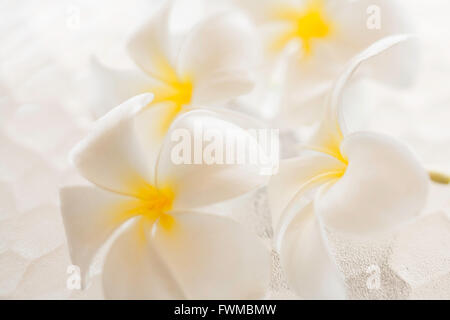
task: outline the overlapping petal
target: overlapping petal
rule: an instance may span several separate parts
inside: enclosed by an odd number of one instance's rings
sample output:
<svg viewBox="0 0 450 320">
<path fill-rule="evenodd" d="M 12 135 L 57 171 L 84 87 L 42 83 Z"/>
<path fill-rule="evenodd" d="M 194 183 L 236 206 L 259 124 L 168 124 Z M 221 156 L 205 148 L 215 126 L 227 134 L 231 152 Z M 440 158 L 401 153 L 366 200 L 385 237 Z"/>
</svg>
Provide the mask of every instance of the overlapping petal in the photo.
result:
<svg viewBox="0 0 450 320">
<path fill-rule="evenodd" d="M 339 30 L 339 35 L 342 39 L 337 47 L 347 59 L 371 44 L 385 37 L 396 34 L 413 33 L 413 27 L 405 8 L 396 1 L 382 0 L 358 0 L 342 6 L 336 6 L 335 15 Z M 401 86 L 410 84 L 417 70 L 417 62 L 419 58 L 419 47 L 417 41 L 410 41 L 401 46 L 387 52 L 371 65 L 370 75 L 386 84 L 397 85 Z M 375 24 L 374 19 L 379 19 L 379 24 Z M 389 73 L 385 72 L 389 69 Z"/>
<path fill-rule="evenodd" d="M 334 174 L 341 172 L 345 169 L 345 164 L 333 157 L 322 153 L 313 152 L 298 158 L 283 160 L 280 164 L 280 168 L 278 173 L 272 177 L 268 186 L 268 192 L 273 224 L 276 231 L 279 227 L 279 222 L 290 202 L 300 191 L 308 191 L 303 189 L 309 184 L 316 185 Z"/>
<path fill-rule="evenodd" d="M 302 297 L 308 299 L 343 299 L 346 297 L 344 280 L 330 252 L 327 241 L 323 228 L 319 224 L 319 220 L 315 218 L 313 202 L 309 202 L 309 204 L 300 207 L 293 205 L 290 210 L 297 210 L 296 215 L 288 227 L 281 243 L 280 257 L 282 265 L 286 274 L 290 287 Z"/>
<path fill-rule="evenodd" d="M 231 220 L 215 216 L 185 212 L 163 212 L 157 217 L 148 212 L 149 200 L 144 191 L 153 187 L 163 189 L 168 186 L 174 190 L 175 202 L 173 208 L 193 208 L 232 198 L 261 186 L 266 182 L 267 176 L 260 175 L 259 164 L 235 164 L 236 158 L 229 164 L 202 163 L 177 165 L 171 157 L 174 145 L 169 139 L 170 133 L 182 129 L 186 130 L 193 139 L 188 147 L 196 149 L 195 143 L 202 143 L 196 133 L 197 125 L 203 126 L 205 131 L 213 129 L 224 139 L 229 132 L 234 143 L 244 142 L 244 153 L 258 147 L 256 139 L 242 128 L 222 118 L 227 114 L 229 119 L 242 123 L 247 122 L 231 111 L 223 113 L 199 110 L 190 111 L 176 119 L 162 148 L 160 146 L 163 136 L 160 125 L 167 118 L 170 107 L 165 103 L 151 103 L 153 95 L 145 94 L 133 98 L 112 110 L 97 122 L 94 131 L 73 150 L 72 160 L 83 176 L 102 188 L 78 187 L 64 189 L 61 194 L 62 209 L 73 260 L 86 272 L 95 254 L 116 229 L 128 220 L 134 217 L 114 240 L 106 258 L 103 275 L 104 290 L 106 298 L 251 298 L 262 297 L 270 278 L 270 257 L 266 248 L 252 235 Z M 239 284 L 228 281 L 232 277 L 239 277 Z M 170 216 L 170 226 L 161 219 Z M 204 143 L 200 148 L 201 155 L 206 148 Z M 157 176 L 152 174 L 156 166 Z M 157 165 L 155 154 L 159 154 Z"/>
<path fill-rule="evenodd" d="M 379 134 L 369 133 L 355 133 L 345 138 L 341 146 L 342 152 L 349 158 L 349 163 L 345 173 L 316 203 L 316 209 L 323 218 L 327 226 L 355 234 L 366 235 L 395 228 L 417 216 L 423 208 L 427 194 L 428 182 L 428 176 L 415 155 L 405 146 L 393 138 Z"/>
<path fill-rule="evenodd" d="M 212 111 L 200 110 L 194 110 L 179 117 L 173 124 L 163 145 L 157 166 L 157 186 L 170 185 L 177 196 L 173 207 L 181 209 L 188 209 L 226 200 L 243 194 L 262 186 L 269 178 L 261 174 L 262 167 L 257 157 L 253 163 L 251 156 L 258 156 L 263 152 L 259 146 L 256 138 L 248 132 Z"/>
<path fill-rule="evenodd" d="M 254 299 L 263 297 L 268 286 L 270 277 L 270 257 L 269 252 L 262 242 L 254 235 L 231 219 L 214 215 L 191 212 L 178 212 L 174 215 L 176 222 L 176 232 L 168 233 L 159 228 L 151 239 L 162 255 L 188 297 L 192 299 Z"/>
<path fill-rule="evenodd" d="M 354 58 L 337 81 L 328 99 L 322 123 L 305 148 L 321 154 L 313 156 L 308 153 L 303 154 L 300 158 L 283 162 L 278 176 L 272 179 L 268 189 L 269 195 L 274 211 L 274 220 L 279 221 L 275 229 L 276 233 L 275 244 L 281 255 L 283 264 L 295 290 L 305 296 L 328 297 L 323 293 L 328 292 L 333 299 L 340 296 L 346 290 L 337 276 L 338 272 L 328 248 L 325 227 L 354 235 L 367 236 L 397 228 L 419 214 L 424 205 L 427 194 L 428 177 L 415 155 L 404 145 L 393 138 L 376 133 L 358 132 L 350 134 L 345 122 L 343 108 L 343 94 L 352 76 L 361 64 L 367 60 L 376 57 L 408 39 L 408 36 L 399 35 L 385 38 L 375 43 Z M 329 282 L 335 284 L 336 292 L 326 291 L 322 280 L 328 278 Z M 288 186 L 286 194 L 276 191 L 284 186 Z M 314 241 L 303 237 L 315 237 Z M 309 175 L 301 176 L 306 171 Z"/>
<path fill-rule="evenodd" d="M 193 105 L 213 100 L 218 101 L 245 93 L 251 89 L 252 83 L 249 72 L 252 66 L 258 64 L 258 53 L 255 33 L 249 21 L 241 14 L 234 12 L 227 12 L 211 16 L 197 25 L 188 36 L 182 46 L 178 62 L 178 70 L 181 75 L 188 75 L 199 89 L 200 92 L 194 95 Z M 202 98 L 201 92 L 209 97 Z M 214 90 L 214 94 L 210 91 Z"/>
<path fill-rule="evenodd" d="M 180 113 L 176 105 L 170 102 L 161 102 L 159 103 L 152 103 L 146 108 L 140 112 L 138 116 L 134 120 L 134 131 L 137 139 L 142 147 L 142 152 L 144 155 L 147 162 L 149 163 L 155 164 L 160 151 L 161 146 L 169 128 L 173 121 Z"/>
<path fill-rule="evenodd" d="M 352 1 L 312 0 L 261 1 L 245 0 L 234 2 L 240 7 L 259 25 L 260 34 L 272 45 L 265 48 L 267 52 L 272 51 L 275 45 L 279 57 L 272 62 L 275 72 L 280 62 L 288 66 L 283 73 L 282 98 L 279 102 L 278 112 L 273 120 L 291 128 L 300 125 L 309 125 L 315 123 L 320 119 L 327 90 L 331 87 L 331 83 L 344 69 L 342 68 L 350 59 L 369 45 L 387 36 L 398 34 L 411 33 L 413 29 L 405 10 L 396 1 L 380 0 L 375 1 L 363 0 Z M 369 78 L 378 80 L 382 83 L 403 86 L 409 85 L 415 77 L 419 52 L 417 41 L 410 41 L 381 54 L 363 73 Z M 328 32 L 315 36 L 314 31 L 321 26 L 311 20 L 301 29 L 297 29 L 299 21 L 311 6 L 319 8 Z M 297 48 L 287 58 L 285 54 L 292 44 L 298 44 Z"/>
<path fill-rule="evenodd" d="M 210 104 L 217 104 L 236 97 L 240 95 L 251 91 L 254 86 L 254 79 L 251 73 L 240 70 L 230 70 L 223 72 L 219 72 L 212 74 L 204 81 L 196 86 L 195 90 L 193 93 L 193 106 L 204 106 Z"/>
<path fill-rule="evenodd" d="M 250 15 L 255 22 L 260 23 L 266 22 L 270 16 L 270 8 L 274 1 L 272 0 L 234 0 L 233 3 L 238 7 L 242 8 L 246 13 Z M 286 4 L 292 3 L 294 1 L 288 0 L 280 0 L 281 3 Z"/>
<path fill-rule="evenodd" d="M 173 73 L 175 57 L 171 46 L 169 34 L 169 23 L 170 15 L 173 4 L 173 0 L 167 0 L 147 24 L 140 29 L 131 39 L 128 45 L 128 50 L 130 55 L 137 65 L 141 67 L 147 74 L 156 79 L 167 82 L 173 81 L 178 76 Z"/>
<path fill-rule="evenodd" d="M 138 219 L 129 225 L 126 229 L 114 242 L 107 256 L 104 268 L 103 284 L 106 297 L 114 299 L 242 299 L 262 298 L 265 293 L 270 277 L 270 257 L 268 251 L 257 237 L 245 230 L 238 224 L 230 219 L 202 213 L 188 212 L 178 212 L 173 215 L 175 219 L 175 226 L 171 233 L 157 227 L 154 232 L 143 219 Z"/>
<path fill-rule="evenodd" d="M 139 143 L 135 130 L 135 116 L 145 108 L 153 99 L 153 94 L 144 94 L 135 97 L 115 108 L 96 122 L 96 125 L 92 132 L 73 149 L 71 155 L 72 161 L 79 171 L 86 179 L 99 186 L 108 190 L 124 194 L 132 195 L 136 195 L 138 188 L 152 180 L 154 167 L 152 162 L 148 162 L 143 158 L 142 147 Z"/>
<path fill-rule="evenodd" d="M 86 280 L 92 260 L 98 250 L 105 242 L 113 232 L 117 228 L 131 216 L 125 214 L 135 205 L 136 200 L 127 196 L 123 196 L 89 186 L 80 186 L 78 187 L 66 187 L 60 190 L 60 194 L 61 212 L 62 214 L 72 262 L 79 267 L 82 273 L 84 282 Z"/>
<path fill-rule="evenodd" d="M 169 267 L 162 254 L 148 238 L 150 234 L 148 226 L 143 218 L 138 218 L 131 222 L 115 240 L 110 249 L 105 260 L 103 271 L 103 289 L 105 298 L 110 299 L 183 299 L 187 298 L 173 272 Z"/>
<path fill-rule="evenodd" d="M 149 91 L 149 88 L 155 86 L 155 80 L 154 80 L 139 69 L 131 70 L 121 70 L 109 68 L 93 57 L 91 60 L 91 69 L 95 80 L 95 84 L 92 89 L 94 92 L 92 93 L 93 99 L 92 103 L 94 116 L 98 118 L 105 114 L 114 107 L 122 103 L 132 97 Z"/>
<path fill-rule="evenodd" d="M 307 144 L 327 150 L 336 156 L 340 154 L 339 146 L 344 136 L 348 133 L 349 129 L 345 123 L 344 114 L 343 96 L 345 91 L 349 84 L 352 77 L 361 65 L 367 61 L 373 59 L 399 45 L 411 39 L 410 35 L 395 35 L 379 40 L 357 55 L 349 62 L 344 72 L 340 75 L 331 91 L 325 104 L 325 109 L 320 127 Z"/>
</svg>

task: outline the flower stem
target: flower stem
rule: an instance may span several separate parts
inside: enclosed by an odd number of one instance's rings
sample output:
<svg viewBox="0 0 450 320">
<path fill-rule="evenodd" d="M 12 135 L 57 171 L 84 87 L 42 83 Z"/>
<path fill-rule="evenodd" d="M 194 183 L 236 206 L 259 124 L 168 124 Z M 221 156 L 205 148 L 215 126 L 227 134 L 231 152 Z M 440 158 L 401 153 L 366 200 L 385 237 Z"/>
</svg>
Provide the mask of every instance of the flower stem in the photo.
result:
<svg viewBox="0 0 450 320">
<path fill-rule="evenodd" d="M 443 184 L 450 184 L 450 175 L 444 174 L 444 173 L 431 170 L 427 172 L 428 173 L 431 180 L 436 183 Z"/>
</svg>

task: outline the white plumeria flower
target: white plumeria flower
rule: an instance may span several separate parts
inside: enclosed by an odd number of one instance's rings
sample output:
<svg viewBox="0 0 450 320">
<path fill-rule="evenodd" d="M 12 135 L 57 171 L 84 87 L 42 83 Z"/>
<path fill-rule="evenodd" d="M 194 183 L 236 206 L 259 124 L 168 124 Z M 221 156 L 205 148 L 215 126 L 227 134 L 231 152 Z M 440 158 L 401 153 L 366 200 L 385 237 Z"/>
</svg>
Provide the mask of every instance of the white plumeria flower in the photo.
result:
<svg viewBox="0 0 450 320">
<path fill-rule="evenodd" d="M 130 40 L 128 46 L 129 54 L 139 69 L 125 71 L 111 70 L 94 62 L 94 68 L 104 93 L 97 104 L 96 114 L 102 115 L 111 108 L 138 94 L 152 93 L 156 96 L 150 107 L 159 108 L 159 125 L 155 127 L 163 136 L 177 115 L 190 109 L 219 104 L 248 92 L 253 88 L 254 81 L 251 71 L 252 66 L 258 62 L 259 52 L 253 26 L 245 16 L 237 11 L 224 11 L 211 15 L 197 23 L 179 39 L 171 30 L 169 21 L 173 10 L 173 0 L 166 0 L 162 7 Z"/>
<path fill-rule="evenodd" d="M 282 161 L 278 175 L 273 177 L 268 187 L 276 237 L 275 243 L 290 285 L 299 294 L 307 298 L 345 298 L 345 288 L 342 277 L 329 251 L 324 227 L 365 237 L 395 229 L 419 214 L 425 203 L 428 185 L 427 174 L 411 151 L 396 139 L 378 133 L 362 132 L 349 133 L 344 123 L 341 102 L 343 90 L 353 73 L 362 62 L 385 52 L 385 50 L 407 39 L 407 36 L 393 36 L 378 41 L 351 61 L 350 66 L 338 80 L 329 98 L 325 119 L 306 147 L 306 152 L 299 157 Z"/>
<path fill-rule="evenodd" d="M 261 298 L 267 288 L 270 277 L 270 253 L 260 240 L 231 219 L 222 216 L 197 212 L 194 208 L 203 207 L 238 196 L 262 186 L 268 180 L 259 174 L 258 165 L 248 164 L 182 164 L 176 165 L 170 159 L 175 143 L 167 137 L 160 149 L 153 146 L 153 139 L 142 129 L 150 125 L 155 111 L 146 107 L 154 97 L 150 94 L 143 94 L 133 98 L 112 110 L 97 122 L 94 131 L 73 150 L 72 160 L 81 174 L 97 186 L 84 186 L 66 187 L 61 190 L 61 208 L 72 260 L 86 275 L 95 254 L 117 229 L 121 232 L 115 236 L 106 256 L 103 269 L 103 290 L 106 298 L 131 299 L 177 299 L 181 298 L 198 299 Z M 235 139 L 250 143 L 254 138 L 243 129 L 225 120 L 214 111 L 196 110 L 183 114 L 174 121 L 170 130 L 186 129 L 195 140 L 194 128 L 200 121 L 206 130 L 214 130 L 219 133 L 234 132 Z M 148 158 L 149 149 L 159 155 Z M 158 159 L 156 165 L 152 164 L 153 159 Z"/>
<path fill-rule="evenodd" d="M 260 109 L 262 103 L 267 100 L 267 91 L 281 92 L 278 96 L 278 100 L 269 107 L 277 110 L 262 111 L 274 117 L 283 126 L 296 127 L 300 124 L 312 124 L 321 119 L 326 94 L 331 89 L 332 83 L 343 71 L 342 67 L 354 56 L 376 41 L 389 35 L 411 33 L 411 28 L 403 9 L 398 7 L 396 1 L 388 0 L 237 0 L 235 4 L 245 9 L 259 27 L 266 49 L 267 57 L 285 57 L 281 59 L 269 59 L 269 70 L 273 71 L 275 62 L 279 67 L 270 83 L 266 84 L 258 95 L 262 97 L 255 107 Z M 417 63 L 417 46 L 411 42 L 408 47 L 404 46 L 385 54 L 370 70 L 366 70 L 366 75 L 372 78 L 395 84 L 404 85 L 410 82 Z M 389 70 L 389 78 L 386 78 L 386 70 Z"/>
</svg>

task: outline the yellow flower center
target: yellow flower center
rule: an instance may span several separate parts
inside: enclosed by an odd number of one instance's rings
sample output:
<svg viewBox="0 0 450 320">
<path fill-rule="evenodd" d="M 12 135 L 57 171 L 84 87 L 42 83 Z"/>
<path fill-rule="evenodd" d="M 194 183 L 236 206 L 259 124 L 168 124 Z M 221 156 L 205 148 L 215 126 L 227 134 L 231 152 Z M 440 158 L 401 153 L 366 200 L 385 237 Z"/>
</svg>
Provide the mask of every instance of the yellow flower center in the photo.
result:
<svg viewBox="0 0 450 320">
<path fill-rule="evenodd" d="M 157 222 L 163 229 L 169 231 L 173 228 L 175 221 L 172 215 L 166 213 L 171 210 L 174 198 L 174 193 L 171 189 L 167 188 L 163 189 L 158 189 L 152 186 L 148 185 L 142 191 L 140 197 L 140 206 L 137 207 L 138 212 L 148 220 L 153 223 Z"/>
<path fill-rule="evenodd" d="M 312 43 L 314 39 L 323 39 L 329 36 L 332 30 L 332 23 L 326 16 L 322 0 L 310 0 L 302 11 L 292 7 L 279 7 L 274 9 L 274 19 L 287 22 L 291 25 L 290 29 L 281 35 L 273 44 L 273 49 L 280 52 L 291 40 L 300 39 L 302 43 L 304 54 L 309 56 L 312 52 Z"/>
<path fill-rule="evenodd" d="M 122 213 L 119 218 L 122 222 L 133 217 L 140 216 L 144 218 L 142 223 L 153 225 L 156 223 L 158 227 L 160 227 L 166 231 L 170 231 L 174 228 L 176 221 L 174 217 L 169 212 L 171 211 L 175 195 L 171 188 L 160 188 L 160 189 L 148 184 L 141 184 L 134 188 L 133 195 L 135 199 L 126 204 L 120 210 Z"/>
<path fill-rule="evenodd" d="M 342 154 L 340 147 L 341 143 L 343 139 L 342 133 L 339 132 L 339 136 L 329 135 L 328 140 L 323 142 L 322 147 L 307 147 L 310 149 L 330 155 L 339 160 L 343 163 L 347 165 L 348 164 L 348 160 L 346 156 Z"/>
<path fill-rule="evenodd" d="M 335 131 L 330 131 L 326 136 L 325 134 L 320 141 L 316 141 L 317 144 L 313 145 L 306 145 L 305 148 L 311 150 L 325 154 L 333 157 L 340 161 L 340 165 L 339 165 L 334 168 L 328 168 L 316 174 L 308 183 L 321 183 L 329 181 L 331 182 L 335 182 L 341 178 L 345 173 L 348 167 L 349 161 L 346 155 L 341 152 L 341 144 L 344 138 L 344 137 L 342 132 L 338 124 Z"/>
<path fill-rule="evenodd" d="M 190 104 L 192 99 L 193 87 L 193 80 L 188 76 L 180 77 L 165 58 L 159 58 L 156 64 L 160 79 L 163 79 L 162 84 L 151 88 L 148 90 L 155 95 L 153 103 L 169 103 L 169 108 L 164 120 L 161 124 L 161 134 L 164 135 L 167 131 L 175 117 L 182 111 L 183 106 Z"/>
<path fill-rule="evenodd" d="M 153 91 L 155 95 L 154 102 L 171 102 L 175 105 L 181 108 L 183 105 L 187 105 L 191 102 L 193 87 L 192 81 L 188 78 L 183 80 L 177 79 L 172 82 L 168 83 L 164 86 L 154 88 Z"/>
</svg>

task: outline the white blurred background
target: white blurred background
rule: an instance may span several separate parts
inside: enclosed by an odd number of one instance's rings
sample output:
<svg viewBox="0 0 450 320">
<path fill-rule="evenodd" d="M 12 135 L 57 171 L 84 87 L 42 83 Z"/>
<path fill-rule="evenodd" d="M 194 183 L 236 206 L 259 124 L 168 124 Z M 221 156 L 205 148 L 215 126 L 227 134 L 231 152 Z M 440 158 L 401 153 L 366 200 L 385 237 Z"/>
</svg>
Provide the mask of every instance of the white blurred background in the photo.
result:
<svg viewBox="0 0 450 320">
<path fill-rule="evenodd" d="M 70 262 L 58 205 L 58 189 L 61 185 L 78 182 L 78 178 L 67 162 L 67 153 L 89 128 L 93 120 L 86 97 L 91 89 L 90 58 L 94 55 L 110 66 L 120 68 L 131 66 L 124 48 L 128 36 L 153 13 L 162 0 L 94 0 L 0 0 L 0 298 L 61 298 L 103 298 L 98 280 L 85 291 L 69 290 L 66 285 Z M 426 216 L 409 226 L 400 234 L 376 243 L 355 242 L 340 235 L 332 235 L 339 264 L 346 276 L 351 298 L 450 298 L 450 187 L 433 185 Z M 376 106 L 366 129 L 381 131 L 397 136 L 409 144 L 427 166 L 450 172 L 450 11 L 450 3 L 446 0 L 400 0 L 413 21 L 421 42 L 421 58 L 418 76 L 414 86 L 403 91 L 380 90 L 376 95 Z M 289 292 L 275 261 L 274 275 L 269 298 L 296 298 Z M 369 290 L 366 285 L 367 265 L 380 265 L 382 284 L 378 290 Z M 244 199 L 246 207 L 258 211 L 258 198 Z"/>
</svg>

